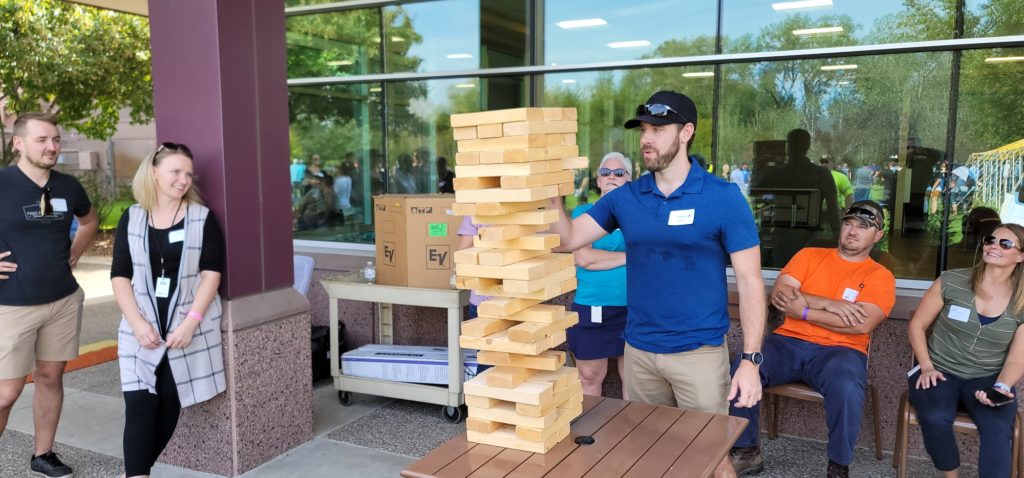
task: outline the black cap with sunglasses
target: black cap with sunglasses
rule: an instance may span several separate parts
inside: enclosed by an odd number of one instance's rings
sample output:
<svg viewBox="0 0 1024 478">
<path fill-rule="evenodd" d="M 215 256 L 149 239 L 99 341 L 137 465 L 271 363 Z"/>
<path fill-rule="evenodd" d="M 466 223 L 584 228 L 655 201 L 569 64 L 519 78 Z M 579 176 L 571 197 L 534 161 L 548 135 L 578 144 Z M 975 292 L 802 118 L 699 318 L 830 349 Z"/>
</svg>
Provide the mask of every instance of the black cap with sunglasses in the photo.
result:
<svg viewBox="0 0 1024 478">
<path fill-rule="evenodd" d="M 884 209 L 876 202 L 869 200 L 863 200 L 855 202 L 843 212 L 842 220 L 853 218 L 857 219 L 864 225 L 875 227 L 880 230 L 884 230 Z"/>
<path fill-rule="evenodd" d="M 653 94 L 644 104 L 637 106 L 636 117 L 626 122 L 623 126 L 628 129 L 639 127 L 641 123 L 648 123 L 654 125 L 681 124 L 692 123 L 696 131 L 698 119 L 697 109 L 694 102 L 687 96 L 676 92 L 668 91 L 660 91 Z"/>
</svg>

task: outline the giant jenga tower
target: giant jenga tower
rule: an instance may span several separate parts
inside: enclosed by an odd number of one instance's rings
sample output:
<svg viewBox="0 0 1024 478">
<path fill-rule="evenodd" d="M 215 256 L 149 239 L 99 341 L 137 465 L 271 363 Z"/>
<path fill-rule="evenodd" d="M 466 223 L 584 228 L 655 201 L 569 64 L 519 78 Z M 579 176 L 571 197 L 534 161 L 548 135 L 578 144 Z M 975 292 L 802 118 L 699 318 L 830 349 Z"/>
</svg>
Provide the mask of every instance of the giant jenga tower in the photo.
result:
<svg viewBox="0 0 1024 478">
<path fill-rule="evenodd" d="M 566 329 L 579 321 L 576 313 L 542 302 L 576 289 L 573 255 L 550 252 L 559 244 L 559 235 L 544 232 L 558 217 L 558 211 L 549 207 L 549 198 L 573 194 L 574 169 L 587 167 L 587 158 L 578 157 L 576 110 L 565 108 L 522 108 L 450 116 L 458 149 L 455 168 L 456 214 L 472 216 L 473 223 L 481 225 L 473 247 L 455 253 L 457 286 L 492 298 L 478 306 L 479 317 L 463 323 L 460 347 L 478 349 L 478 363 L 494 366 L 464 384 L 468 409 L 467 430 L 469 441 L 544 454 L 569 433 L 569 423 L 582 413 L 582 388 L 575 368 L 565 366 L 565 352 L 549 350 L 566 341 Z"/>
</svg>

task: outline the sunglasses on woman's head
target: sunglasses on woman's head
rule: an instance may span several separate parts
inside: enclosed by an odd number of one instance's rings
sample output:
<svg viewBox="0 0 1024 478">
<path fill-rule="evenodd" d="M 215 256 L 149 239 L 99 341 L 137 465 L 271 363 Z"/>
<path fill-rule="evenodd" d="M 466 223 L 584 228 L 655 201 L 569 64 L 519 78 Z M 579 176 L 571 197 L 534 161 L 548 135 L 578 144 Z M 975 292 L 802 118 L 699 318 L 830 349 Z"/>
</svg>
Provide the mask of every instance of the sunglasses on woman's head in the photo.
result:
<svg viewBox="0 0 1024 478">
<path fill-rule="evenodd" d="M 997 238 L 991 235 L 983 237 L 982 241 L 985 246 L 994 244 L 998 242 L 999 247 L 1003 250 L 1009 250 L 1017 248 L 1016 244 L 1013 240 L 1002 238 Z"/>
<path fill-rule="evenodd" d="M 165 142 L 160 144 L 156 151 L 157 154 L 165 150 L 172 150 L 179 151 L 192 158 L 192 153 L 186 145 L 177 143 L 169 142 Z"/>
<path fill-rule="evenodd" d="M 623 168 L 617 168 L 613 169 L 605 168 L 600 168 L 597 173 L 602 177 L 607 177 L 613 175 L 616 177 L 621 177 L 629 175 L 629 172 Z"/>
</svg>

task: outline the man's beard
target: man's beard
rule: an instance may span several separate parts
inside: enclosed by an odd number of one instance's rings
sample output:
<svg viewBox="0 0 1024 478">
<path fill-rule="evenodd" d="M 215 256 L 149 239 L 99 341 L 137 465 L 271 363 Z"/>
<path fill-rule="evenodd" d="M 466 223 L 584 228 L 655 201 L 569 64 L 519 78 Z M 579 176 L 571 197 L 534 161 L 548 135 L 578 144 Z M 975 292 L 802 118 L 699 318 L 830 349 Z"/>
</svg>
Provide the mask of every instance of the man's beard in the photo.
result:
<svg viewBox="0 0 1024 478">
<path fill-rule="evenodd" d="M 848 247 L 845 245 L 843 240 L 839 240 L 839 249 L 844 255 L 852 257 L 859 256 L 870 251 L 873 247 L 873 244 L 869 245 L 865 247 Z"/>
<path fill-rule="evenodd" d="M 54 155 L 53 163 L 45 162 L 42 155 L 34 157 L 26 153 L 22 156 L 33 166 L 40 169 L 51 169 L 55 166 L 56 162 L 56 157 L 59 155 Z"/>
<path fill-rule="evenodd" d="M 673 142 L 668 151 L 663 154 L 659 154 L 650 160 L 644 158 L 646 169 L 651 172 L 658 172 L 666 168 L 674 160 L 680 149 L 679 142 Z"/>
</svg>

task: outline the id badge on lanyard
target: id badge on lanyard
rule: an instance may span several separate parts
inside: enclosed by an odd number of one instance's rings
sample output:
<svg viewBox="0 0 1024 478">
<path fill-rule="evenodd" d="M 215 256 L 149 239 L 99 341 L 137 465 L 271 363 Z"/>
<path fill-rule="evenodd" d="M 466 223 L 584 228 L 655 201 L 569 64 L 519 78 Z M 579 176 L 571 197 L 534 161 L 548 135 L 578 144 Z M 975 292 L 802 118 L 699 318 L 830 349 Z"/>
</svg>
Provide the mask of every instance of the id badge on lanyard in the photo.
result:
<svg viewBox="0 0 1024 478">
<path fill-rule="evenodd" d="M 169 277 L 157 277 L 155 294 L 157 298 L 165 298 L 169 297 L 171 281 Z"/>
</svg>

